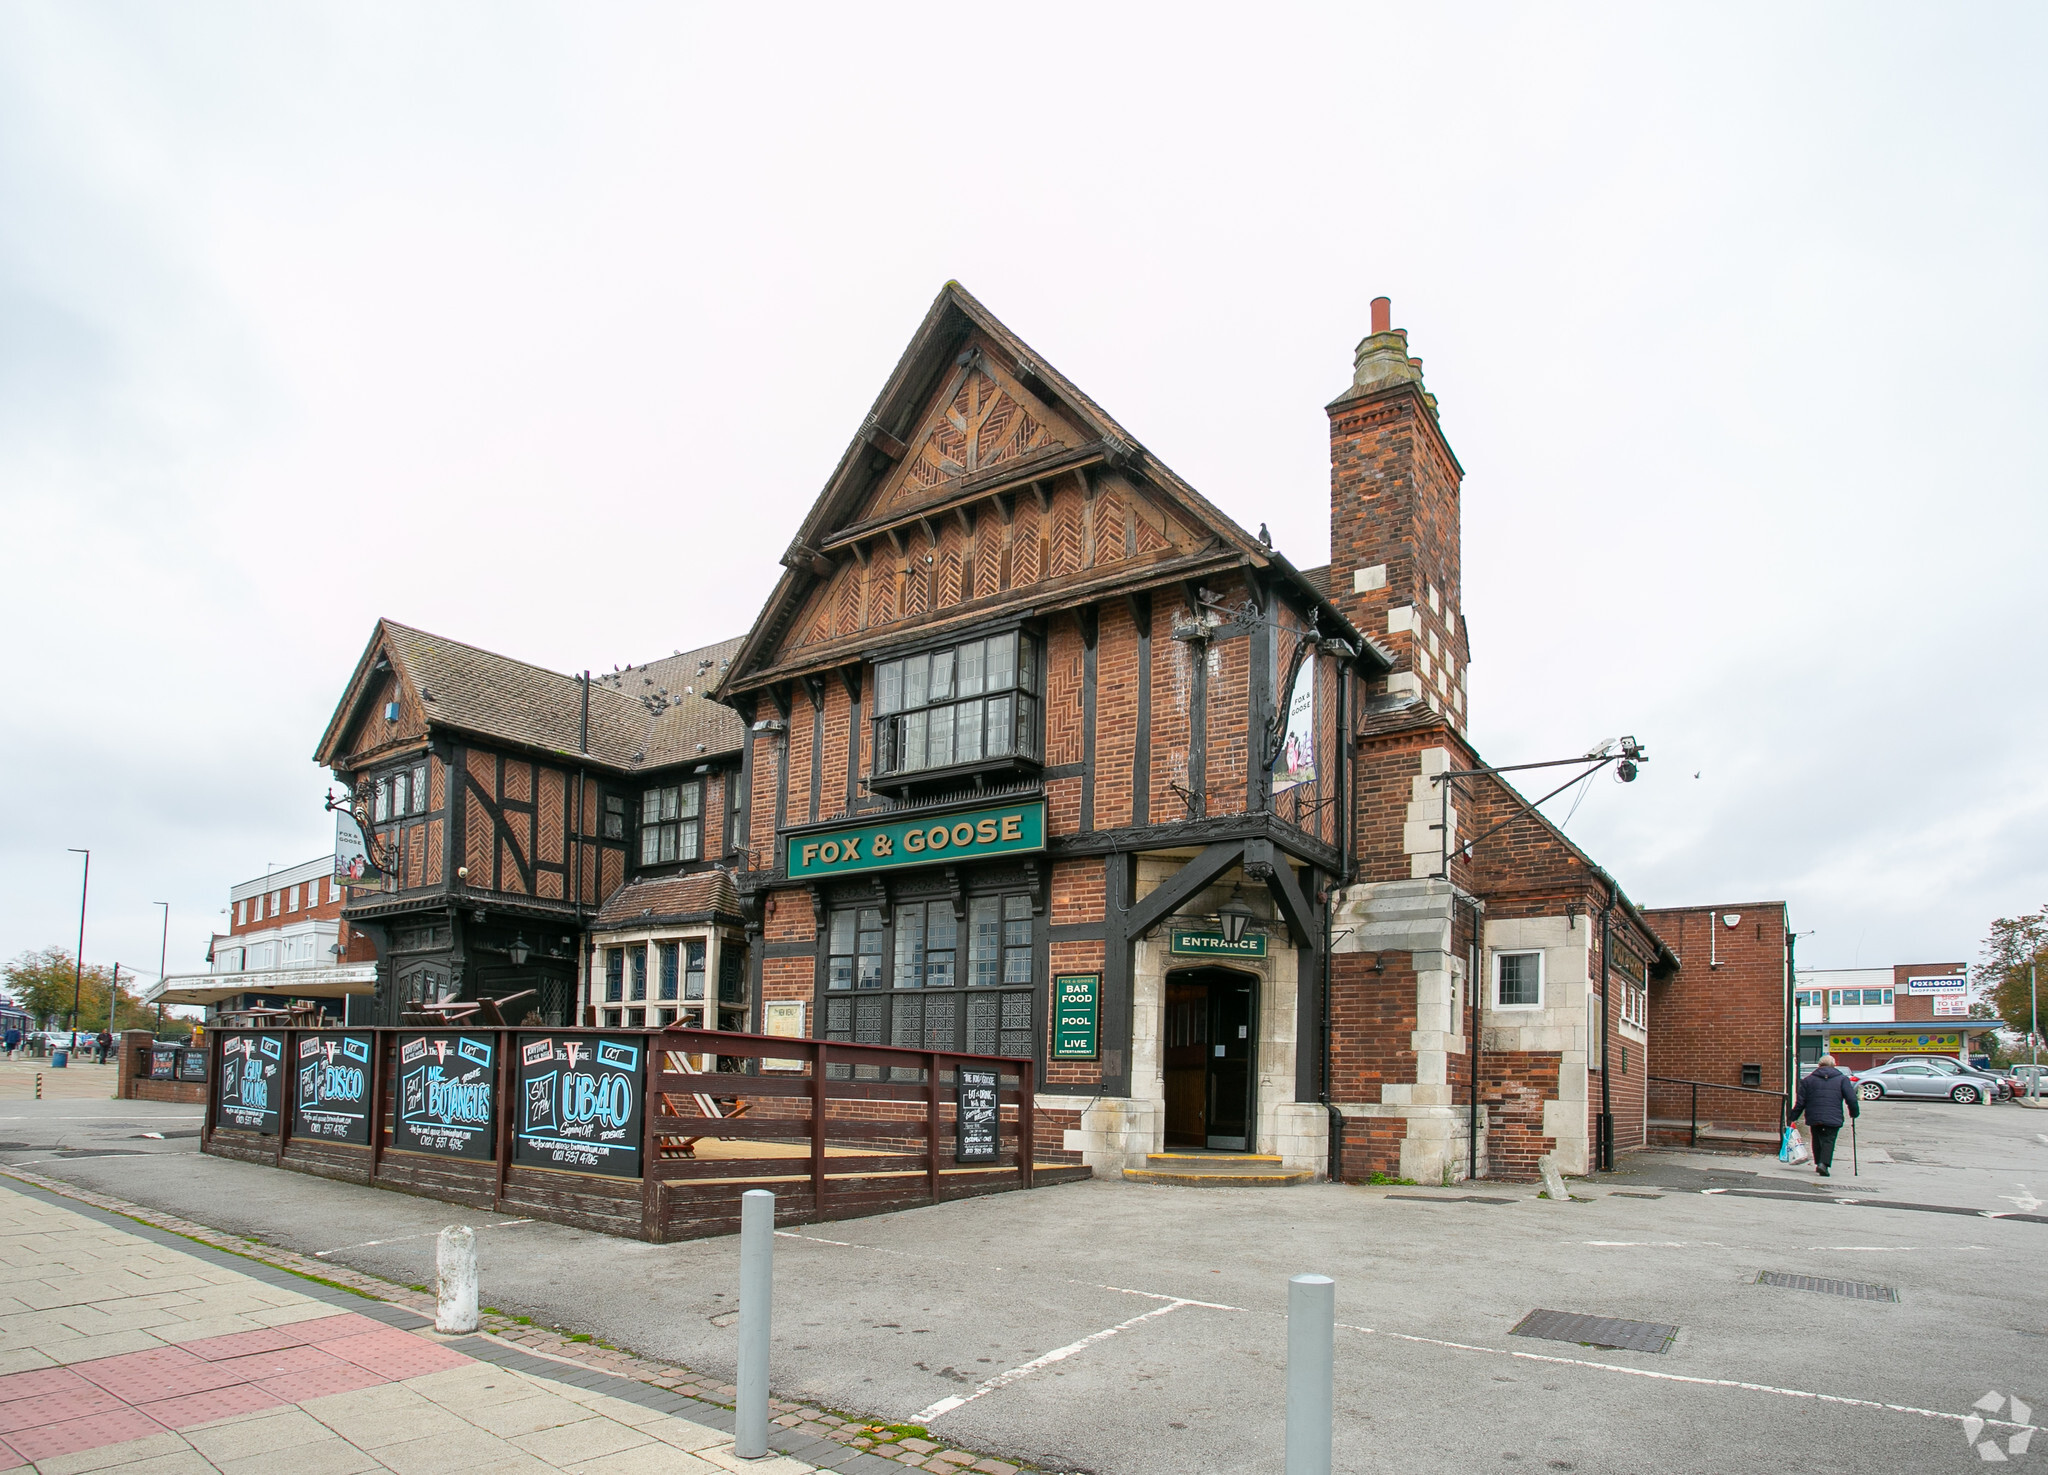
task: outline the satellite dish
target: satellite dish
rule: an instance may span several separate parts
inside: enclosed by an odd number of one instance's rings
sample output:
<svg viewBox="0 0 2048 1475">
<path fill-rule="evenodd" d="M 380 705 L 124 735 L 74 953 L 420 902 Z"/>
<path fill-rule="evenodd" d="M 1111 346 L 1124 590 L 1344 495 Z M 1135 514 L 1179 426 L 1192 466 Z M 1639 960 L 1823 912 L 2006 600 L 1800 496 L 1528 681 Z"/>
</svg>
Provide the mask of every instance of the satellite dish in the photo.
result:
<svg viewBox="0 0 2048 1475">
<path fill-rule="evenodd" d="M 1723 915 L 1722 919 L 1725 925 L 1732 928 L 1738 925 L 1741 919 L 1741 914 L 1737 913 L 1728 913 Z"/>
</svg>

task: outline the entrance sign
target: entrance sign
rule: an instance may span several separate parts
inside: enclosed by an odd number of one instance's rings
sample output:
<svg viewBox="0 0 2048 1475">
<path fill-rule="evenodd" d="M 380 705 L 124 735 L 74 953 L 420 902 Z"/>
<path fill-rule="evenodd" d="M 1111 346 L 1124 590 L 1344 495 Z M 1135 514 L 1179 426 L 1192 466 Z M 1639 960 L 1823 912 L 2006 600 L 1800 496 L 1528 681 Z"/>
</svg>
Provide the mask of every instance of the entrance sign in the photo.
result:
<svg viewBox="0 0 2048 1475">
<path fill-rule="evenodd" d="M 1097 1058 L 1100 974 L 1057 975 L 1053 980 L 1054 1030 L 1051 1052 L 1052 1059 L 1089 1060 Z"/>
<path fill-rule="evenodd" d="M 893 822 L 858 824 L 789 836 L 787 873 L 792 879 L 814 878 L 1044 850 L 1045 846 L 1044 801 L 1034 801 L 940 814 L 928 814 Z"/>
<path fill-rule="evenodd" d="M 299 1038 L 298 1047 L 296 1107 L 293 1122 L 293 1135 L 369 1146 L 370 1099 L 369 1084 L 372 1038 L 369 1034 L 322 1033 Z"/>
<path fill-rule="evenodd" d="M 994 1070 L 961 1066 L 956 1069 L 956 1162 L 995 1162 L 999 1155 L 999 1076 Z"/>
<path fill-rule="evenodd" d="M 1960 974 L 1950 975 L 1908 977 L 1908 990 L 1909 995 L 1964 995 L 1967 990 L 1967 976 Z"/>
<path fill-rule="evenodd" d="M 221 1126 L 273 1136 L 279 1131 L 279 1109 L 282 1090 L 282 1036 L 270 1034 L 239 1033 L 226 1035 L 222 1042 L 222 1063 L 218 1120 Z"/>
<path fill-rule="evenodd" d="M 398 1107 L 393 1146 L 402 1149 L 486 1161 L 495 1157 L 495 1039 L 456 1033 L 401 1033 L 398 1037 Z"/>
<path fill-rule="evenodd" d="M 640 1177 L 645 1088 L 645 1037 L 521 1035 L 517 1060 L 517 1112 L 513 1158 L 517 1164 L 629 1177 Z"/>
<path fill-rule="evenodd" d="M 1878 1052 L 1897 1052 L 1930 1051 L 1948 1053 L 1961 1049 L 1961 1035 L 1955 1032 L 1907 1033 L 1901 1032 L 1856 1034 L 1831 1033 L 1829 1037 L 1829 1051 Z"/>
<path fill-rule="evenodd" d="M 1222 956 L 1264 958 L 1267 951 L 1267 936 L 1261 932 L 1248 932 L 1236 943 L 1228 942 L 1220 932 L 1199 932 L 1174 930 L 1171 934 L 1170 950 L 1174 955 L 1195 956 Z"/>
</svg>

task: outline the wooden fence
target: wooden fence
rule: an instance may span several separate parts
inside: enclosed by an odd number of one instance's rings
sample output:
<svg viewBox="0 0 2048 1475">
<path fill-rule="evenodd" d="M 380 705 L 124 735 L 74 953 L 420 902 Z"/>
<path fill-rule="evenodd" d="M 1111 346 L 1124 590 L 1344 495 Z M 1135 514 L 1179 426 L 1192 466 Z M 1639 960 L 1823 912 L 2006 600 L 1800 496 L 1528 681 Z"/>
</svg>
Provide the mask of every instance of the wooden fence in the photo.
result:
<svg viewBox="0 0 2048 1475">
<path fill-rule="evenodd" d="M 203 1152 L 656 1242 L 734 1231 L 742 1192 L 759 1186 L 776 1192 L 778 1222 L 800 1223 L 856 1216 L 1089 1176 L 1086 1167 L 1034 1163 L 1033 1062 L 1027 1060 L 679 1028 L 654 1030 L 397 1028 L 225 1030 L 211 1035 Z"/>
</svg>

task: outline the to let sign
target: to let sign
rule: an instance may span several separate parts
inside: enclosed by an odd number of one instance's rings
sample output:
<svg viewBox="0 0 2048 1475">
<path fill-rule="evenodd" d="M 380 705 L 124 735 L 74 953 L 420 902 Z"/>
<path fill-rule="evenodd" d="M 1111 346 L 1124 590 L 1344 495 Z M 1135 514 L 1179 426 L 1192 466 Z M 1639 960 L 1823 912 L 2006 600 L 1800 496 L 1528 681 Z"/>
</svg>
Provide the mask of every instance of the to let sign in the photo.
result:
<svg viewBox="0 0 2048 1475">
<path fill-rule="evenodd" d="M 814 878 L 1044 850 L 1044 802 L 1033 801 L 836 828 L 788 837 L 788 875 L 792 878 Z"/>
<path fill-rule="evenodd" d="M 1056 976 L 1053 980 L 1054 1030 L 1051 1058 L 1074 1060 L 1097 1059 L 1100 974 Z"/>
<path fill-rule="evenodd" d="M 956 1162 L 995 1162 L 999 1155 L 999 1079 L 996 1070 L 962 1067 L 956 1071 Z"/>
<path fill-rule="evenodd" d="M 1266 956 L 1267 942 L 1265 934 L 1248 932 L 1236 942 L 1230 942 L 1217 932 L 1172 931 L 1170 952 L 1177 955 L 1250 957 L 1259 958 Z"/>
</svg>

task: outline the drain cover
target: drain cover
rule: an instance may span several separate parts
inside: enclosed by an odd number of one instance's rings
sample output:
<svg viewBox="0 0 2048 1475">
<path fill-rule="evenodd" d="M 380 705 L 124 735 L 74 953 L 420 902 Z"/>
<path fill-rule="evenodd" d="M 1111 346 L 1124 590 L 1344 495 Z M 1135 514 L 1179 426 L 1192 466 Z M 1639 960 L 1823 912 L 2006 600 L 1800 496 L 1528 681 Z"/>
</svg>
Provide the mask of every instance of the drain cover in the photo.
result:
<svg viewBox="0 0 2048 1475">
<path fill-rule="evenodd" d="M 1780 1272 L 1762 1271 L 1758 1275 L 1755 1283 L 1874 1301 L 1896 1302 L 1900 1299 L 1896 1289 L 1882 1285 Z"/>
<path fill-rule="evenodd" d="M 1531 1312 L 1511 1330 L 1510 1334 L 1591 1345 L 1607 1349 L 1620 1349 L 1659 1353 L 1665 1353 L 1679 1330 L 1676 1326 L 1617 1319 L 1539 1309 Z"/>
</svg>

